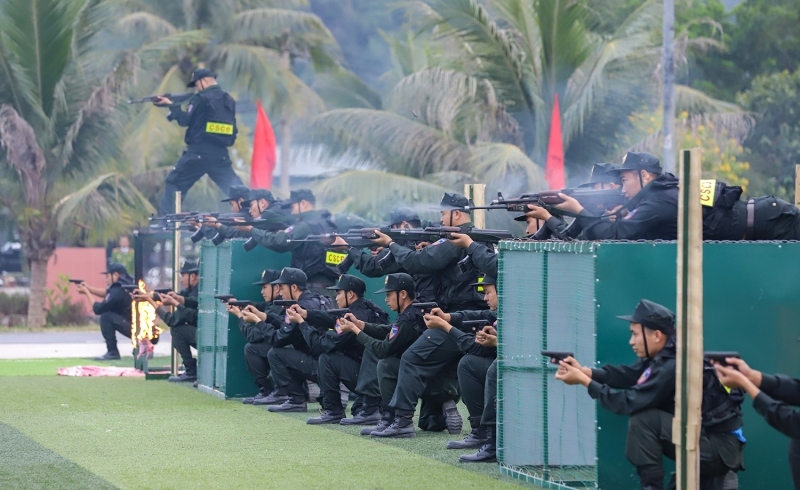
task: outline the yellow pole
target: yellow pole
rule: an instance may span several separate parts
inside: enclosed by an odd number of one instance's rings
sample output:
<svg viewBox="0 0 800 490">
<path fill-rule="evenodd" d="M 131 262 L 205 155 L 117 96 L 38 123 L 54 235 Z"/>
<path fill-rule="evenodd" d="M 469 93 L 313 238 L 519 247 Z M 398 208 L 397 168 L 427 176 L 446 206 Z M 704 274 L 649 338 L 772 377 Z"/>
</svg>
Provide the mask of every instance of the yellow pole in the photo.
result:
<svg viewBox="0 0 800 490">
<path fill-rule="evenodd" d="M 673 421 L 673 441 L 676 446 L 677 488 L 681 490 L 694 490 L 699 488 L 699 440 L 701 421 L 703 362 L 703 302 L 702 211 L 700 197 L 701 149 L 683 150 L 679 170 L 680 180 L 678 221 L 677 294 L 677 356 L 675 414 Z"/>
<path fill-rule="evenodd" d="M 476 206 L 485 206 L 485 184 L 465 184 L 464 188 L 464 192 L 467 197 L 472 199 Z M 476 210 L 472 212 L 472 221 L 476 228 L 486 228 L 486 210 Z"/>
</svg>

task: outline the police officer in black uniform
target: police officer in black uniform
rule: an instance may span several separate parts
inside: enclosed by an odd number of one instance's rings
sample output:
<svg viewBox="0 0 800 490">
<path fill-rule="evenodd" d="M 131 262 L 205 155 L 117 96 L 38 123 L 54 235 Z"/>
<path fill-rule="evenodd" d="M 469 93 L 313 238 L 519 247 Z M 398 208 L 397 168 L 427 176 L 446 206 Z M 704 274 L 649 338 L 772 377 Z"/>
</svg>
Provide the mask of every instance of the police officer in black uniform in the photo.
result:
<svg viewBox="0 0 800 490">
<path fill-rule="evenodd" d="M 576 199 L 562 194 L 558 195 L 566 201 L 554 207 L 577 215 L 576 220 L 583 230 L 583 236 L 589 240 L 675 240 L 677 236 L 678 179 L 670 173 L 663 173 L 659 160 L 655 156 L 645 153 L 628 152 L 624 157 L 622 165 L 611 173 L 621 173 L 622 193 L 630 200 L 623 206 L 627 214 L 612 220 L 605 217 L 598 217 L 591 211 L 587 211 Z"/>
<path fill-rule="evenodd" d="M 161 306 L 158 306 L 150 294 L 134 296 L 137 300 L 150 302 L 156 309 L 156 313 L 170 328 L 173 346 L 181 356 L 186 371 L 177 376 L 171 376 L 167 381 L 174 382 L 193 382 L 197 380 L 197 360 L 193 358 L 190 347 L 196 348 L 198 308 L 198 299 L 199 266 L 197 262 L 192 262 L 187 260 L 180 270 L 182 289 L 179 294 L 172 292 L 160 295 Z M 170 306 L 175 308 L 171 311 L 166 307 Z"/>
<path fill-rule="evenodd" d="M 736 358 L 726 358 L 728 366 L 714 365 L 721 381 L 726 387 L 742 389 L 753 398 L 753 407 L 759 414 L 763 416 L 769 425 L 791 438 L 789 446 L 788 457 L 795 489 L 800 490 L 800 410 L 791 407 L 800 407 L 800 379 L 793 378 L 783 375 L 770 375 L 750 368 L 744 360 Z"/>
<path fill-rule="evenodd" d="M 242 218 L 249 218 L 249 208 L 245 208 L 244 205 L 250 198 L 250 190 L 247 186 L 241 185 L 235 185 L 230 188 L 227 198 L 222 200 L 222 202 L 228 202 L 231 208 L 231 213 L 241 214 Z M 218 233 L 219 237 L 218 240 L 233 238 L 249 238 L 249 234 L 238 230 L 234 227 L 217 223 L 215 218 L 208 216 L 202 225 L 207 228 L 212 232 L 208 238 L 214 239 Z"/>
<path fill-rule="evenodd" d="M 352 265 L 367 277 L 382 277 L 388 274 L 406 272 L 394 259 L 389 249 L 383 248 L 374 252 L 351 246 L 348 250 L 348 257 L 338 266 L 340 271 L 345 272 Z M 414 278 L 418 302 L 436 302 L 440 283 L 438 275 L 434 273 L 423 273 L 409 274 Z M 418 214 L 408 207 L 403 207 L 393 210 L 390 214 L 390 229 L 419 229 L 424 226 Z M 400 241 L 399 244 L 413 250 L 420 250 L 430 244 Z M 334 244 L 347 244 L 340 236 Z"/>
<path fill-rule="evenodd" d="M 275 387 L 275 391 L 261 400 L 261 404 L 269 404 L 268 410 L 272 412 L 306 412 L 307 408 L 303 386 L 305 381 L 318 381 L 317 359 L 322 350 L 319 338 L 322 332 L 299 327 L 304 321 L 300 311 L 323 310 L 332 309 L 331 299 L 306 289 L 308 278 L 302 270 L 294 268 L 283 268 L 279 278 L 269 284 L 280 286 L 282 299 L 296 301 L 297 305 L 284 310 L 286 319 L 276 333 L 273 347 L 267 355 L 271 371 L 272 382 Z"/>
<path fill-rule="evenodd" d="M 106 277 L 108 288 L 104 289 L 91 287 L 83 282 L 78 285 L 78 292 L 85 295 L 92 304 L 92 309 L 95 315 L 99 315 L 101 332 L 107 345 L 107 353 L 94 360 L 112 360 L 121 359 L 117 344 L 116 331 L 129 339 L 131 336 L 131 295 L 123 289 L 122 285 L 132 284 L 133 280 L 128 274 L 124 266 L 120 263 L 112 262 L 107 265 Z M 103 298 L 103 301 L 93 301 L 93 296 Z"/>
<path fill-rule="evenodd" d="M 642 299 L 632 315 L 617 317 L 630 322 L 631 337 L 630 344 L 640 360 L 630 366 L 604 366 L 598 369 L 584 368 L 571 356 L 560 362 L 556 378 L 568 384 L 581 384 L 587 387 L 589 394 L 605 408 L 617 414 L 630 416 L 626 449 L 626 457 L 637 468 L 643 490 L 663 490 L 664 470 L 662 460 L 663 456 L 675 459 L 675 448 L 672 442 L 672 425 L 674 410 L 676 359 L 674 313 L 664 306 Z M 741 430 L 741 393 L 729 395 L 710 366 L 704 370 L 703 405 L 703 420 L 700 438 L 700 464 L 701 488 L 714 488 L 714 483 L 741 468 L 744 439 Z"/>
<path fill-rule="evenodd" d="M 576 220 L 569 224 L 562 216 L 552 215 L 548 209 L 533 205 L 528 205 L 530 212 L 515 218 L 516 221 L 527 221 L 531 218 L 543 223 L 543 227 L 536 226 L 537 231 L 529 239 L 534 240 L 546 240 L 551 239 L 564 240 L 581 239 L 583 229 L 580 223 Z M 610 163 L 599 163 L 592 166 L 590 180 L 578 186 L 578 188 L 598 190 L 617 189 L 621 188 L 621 180 L 618 166 Z M 599 216 L 616 212 L 616 210 L 596 209 L 594 214 Z"/>
<path fill-rule="evenodd" d="M 418 251 L 413 250 L 396 243 L 387 235 L 377 232 L 379 237 L 374 242 L 389 249 L 399 265 L 408 273 L 438 274 L 441 282 L 437 302 L 444 311 L 477 310 L 488 308 L 481 296 L 469 284 L 476 282 L 480 271 L 474 266 L 462 271 L 458 263 L 467 256 L 467 251 L 454 245 L 448 240 L 442 239 Z M 459 227 L 466 232 L 474 227 L 469 213 L 464 210 L 471 202 L 463 195 L 445 192 L 440 204 L 442 225 Z M 486 244 L 478 245 L 487 248 Z"/>
<path fill-rule="evenodd" d="M 490 308 L 490 312 L 482 314 L 480 320 L 484 320 L 486 324 L 475 330 L 468 327 L 457 328 L 446 319 L 448 315 L 426 315 L 426 323 L 429 329 L 439 329 L 452 337 L 463 355 L 458 364 L 458 376 L 460 392 L 469 413 L 471 432 L 462 441 L 450 441 L 447 445 L 447 449 L 463 449 L 480 448 L 491 439 L 495 427 L 482 421 L 485 406 L 487 402 L 485 398 L 487 373 L 497 356 L 496 346 L 486 346 L 481 343 L 480 339 L 490 333 L 496 337 L 496 312 L 498 304 L 495 277 L 485 276 L 482 281 L 472 285 L 483 290 L 484 298 Z M 456 314 L 449 314 L 450 320 L 463 325 L 463 316 Z M 479 461 L 487 461 L 495 457 L 488 458 Z"/>
<path fill-rule="evenodd" d="M 290 198 L 282 203 L 283 206 L 291 208 L 291 215 L 296 221 L 290 226 L 281 232 L 272 232 L 250 227 L 239 227 L 240 230 L 247 231 L 256 242 L 265 247 L 278 252 L 291 252 L 291 267 L 302 270 L 308 278 L 307 288 L 323 293 L 327 287 L 335 283 L 339 275 L 336 264 L 326 264 L 326 248 L 322 243 L 300 241 L 311 235 L 319 235 L 334 232 L 336 228 L 330 218 L 330 213 L 325 210 L 315 210 L 316 198 L 309 189 L 292 190 Z"/>
<path fill-rule="evenodd" d="M 270 371 L 267 356 L 274 343 L 276 332 L 283 320 L 283 308 L 272 304 L 274 300 L 281 299 L 280 292 L 280 286 L 270 284 L 279 278 L 280 272 L 276 270 L 263 270 L 260 280 L 252 284 L 261 286 L 261 294 L 265 302 L 241 309 L 235 306 L 227 305 L 227 311 L 238 318 L 240 330 L 247 341 L 244 348 L 244 355 L 248 370 L 252 374 L 259 389 L 259 393 L 253 397 L 242 398 L 244 404 L 258 404 L 274 390 L 270 380 Z"/>
<path fill-rule="evenodd" d="M 188 107 L 185 113 L 181 108 L 181 104 L 162 96 L 157 98 L 154 104 L 161 106 L 169 106 L 170 112 L 167 118 L 171 121 L 176 120 L 180 126 L 187 128 L 185 137 L 186 149 L 166 179 L 165 191 L 159 209 L 161 215 L 174 212 L 174 193 L 180 190 L 184 199 L 187 191 L 206 173 L 224 192 L 234 185 L 242 185 L 241 179 L 234 173 L 227 148 L 234 144 L 238 131 L 236 125 L 236 104 L 232 97 L 218 86 L 214 73 L 206 68 L 195 70 L 187 86 L 196 88 L 197 92 L 188 102 Z"/>
<path fill-rule="evenodd" d="M 419 336 L 425 329 L 422 311 L 413 305 L 415 294 L 414 280 L 409 274 L 403 273 L 387 274 L 384 287 L 375 293 L 386 293 L 386 302 L 390 309 L 399 313 L 393 325 L 362 322 L 351 315 L 339 320 L 340 331 L 356 334 L 356 340 L 379 361 L 377 371 L 381 397 L 381 419 L 375 427 L 365 427 L 361 432 L 362 436 L 385 430 L 390 426 L 394 418 L 394 411 L 387 406 L 397 386 L 397 374 L 402 354 Z"/>
<path fill-rule="evenodd" d="M 319 416 L 308 420 L 308 424 L 376 425 L 380 419 L 380 391 L 377 376 L 377 359 L 371 351 L 365 352 L 364 346 L 357 342 L 354 333 L 341 331 L 337 324 L 338 319 L 321 310 L 306 312 L 306 322 L 324 332 L 320 342 L 324 352 L 318 357 L 319 383 L 323 398 L 324 412 Z M 331 289 L 337 291 L 336 300 L 338 308 L 347 308 L 355 319 L 368 323 L 383 324 L 388 322 L 388 314 L 372 301 L 363 298 L 367 288 L 364 281 L 352 275 L 343 274 Z M 345 412 L 339 391 L 340 383 L 358 395 L 360 408 L 353 418 L 344 420 Z M 305 328 L 301 322 L 300 328 Z"/>
</svg>

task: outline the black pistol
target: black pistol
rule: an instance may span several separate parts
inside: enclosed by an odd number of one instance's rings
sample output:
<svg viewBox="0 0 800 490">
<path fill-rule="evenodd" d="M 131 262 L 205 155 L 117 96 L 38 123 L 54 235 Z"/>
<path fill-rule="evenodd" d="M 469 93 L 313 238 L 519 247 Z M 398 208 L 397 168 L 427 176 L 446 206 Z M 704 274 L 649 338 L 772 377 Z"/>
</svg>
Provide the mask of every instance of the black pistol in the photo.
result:
<svg viewBox="0 0 800 490">
<path fill-rule="evenodd" d="M 549 358 L 551 363 L 556 364 L 568 357 L 574 357 L 574 353 L 565 351 L 542 350 L 541 355 L 546 358 Z"/>
<path fill-rule="evenodd" d="M 288 308 L 292 306 L 297 304 L 297 300 L 286 300 L 280 299 L 282 300 L 276 300 L 272 302 L 273 305 L 278 306 L 285 308 Z"/>
<path fill-rule="evenodd" d="M 726 358 L 741 358 L 740 353 L 733 351 L 709 351 L 704 353 L 704 359 L 709 361 L 713 361 L 723 366 L 728 366 L 730 365 L 726 362 Z"/>
</svg>

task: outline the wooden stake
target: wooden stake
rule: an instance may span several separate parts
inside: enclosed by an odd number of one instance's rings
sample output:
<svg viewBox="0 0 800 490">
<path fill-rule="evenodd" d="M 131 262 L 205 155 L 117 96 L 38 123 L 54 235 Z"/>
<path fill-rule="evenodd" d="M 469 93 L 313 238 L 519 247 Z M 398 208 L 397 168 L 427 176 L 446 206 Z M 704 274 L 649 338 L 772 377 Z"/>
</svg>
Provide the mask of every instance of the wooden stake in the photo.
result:
<svg viewBox="0 0 800 490">
<path fill-rule="evenodd" d="M 677 356 L 675 414 L 673 421 L 673 441 L 676 445 L 677 479 L 677 488 L 681 490 L 699 489 L 699 439 L 701 424 L 703 364 L 703 302 L 702 213 L 700 197 L 701 149 L 683 150 L 679 170 L 680 180 L 678 224 L 677 273 Z"/>
<path fill-rule="evenodd" d="M 485 206 L 485 184 L 465 184 L 464 190 L 465 196 L 472 199 L 475 206 Z M 472 221 L 476 228 L 486 228 L 486 210 L 474 210 L 472 216 Z"/>
</svg>

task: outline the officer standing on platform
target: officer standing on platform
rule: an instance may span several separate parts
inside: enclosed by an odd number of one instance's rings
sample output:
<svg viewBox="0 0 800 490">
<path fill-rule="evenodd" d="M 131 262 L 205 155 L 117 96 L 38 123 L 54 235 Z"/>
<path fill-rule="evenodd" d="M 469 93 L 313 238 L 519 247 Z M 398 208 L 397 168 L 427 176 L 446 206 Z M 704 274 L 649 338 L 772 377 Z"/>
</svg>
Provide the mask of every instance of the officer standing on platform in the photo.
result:
<svg viewBox="0 0 800 490">
<path fill-rule="evenodd" d="M 241 179 L 234 173 L 227 148 L 233 145 L 237 137 L 236 116 L 236 104 L 233 98 L 217 85 L 216 77 L 210 69 L 202 68 L 195 70 L 187 86 L 196 88 L 197 92 L 188 102 L 188 108 L 184 113 L 180 104 L 160 95 L 153 104 L 160 106 L 168 106 L 170 110 L 168 120 L 177 121 L 180 126 L 187 128 L 185 136 L 186 149 L 167 177 L 165 189 L 159 209 L 161 216 L 174 212 L 174 193 L 180 191 L 183 199 L 196 181 L 207 173 L 224 193 L 235 185 L 242 185 Z"/>
</svg>

